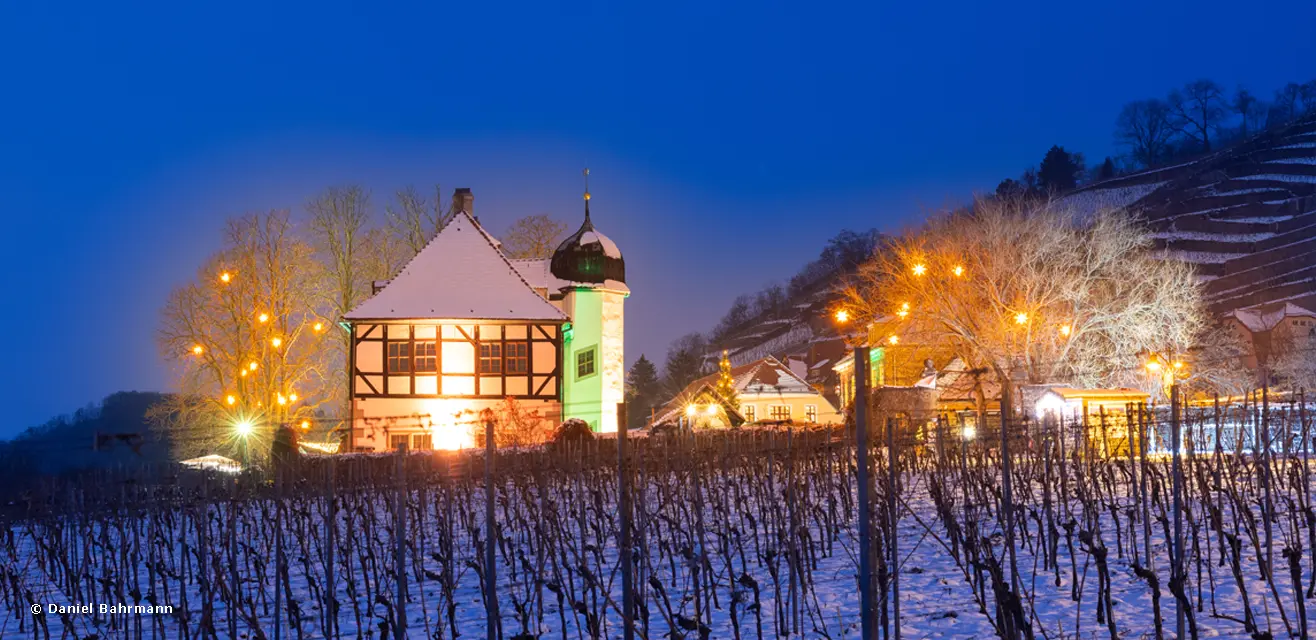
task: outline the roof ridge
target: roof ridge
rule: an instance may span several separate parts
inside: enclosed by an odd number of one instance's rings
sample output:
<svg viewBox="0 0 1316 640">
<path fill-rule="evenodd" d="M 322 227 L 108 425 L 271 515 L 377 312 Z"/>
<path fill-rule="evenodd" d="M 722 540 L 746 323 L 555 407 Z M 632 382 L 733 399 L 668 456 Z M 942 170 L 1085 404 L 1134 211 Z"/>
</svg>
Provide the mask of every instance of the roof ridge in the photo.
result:
<svg viewBox="0 0 1316 640">
<path fill-rule="evenodd" d="M 493 252 L 501 263 L 501 268 L 505 269 L 522 285 L 524 293 L 532 296 L 547 309 L 551 309 L 554 313 L 543 318 L 569 319 L 564 312 L 538 293 L 530 284 L 499 247 L 495 240 L 468 211 L 461 208 L 448 221 L 397 273 L 380 291 L 359 303 L 348 313 L 344 314 L 344 318 L 354 317 L 357 312 L 388 292 L 391 287 L 396 286 L 399 280 L 406 279 L 424 278 L 426 274 L 414 271 L 425 252 L 437 250 L 436 242 L 447 233 L 455 235 L 461 233 L 460 225 L 463 219 L 471 225 L 472 230 L 478 233 L 485 243 L 486 247 Z M 437 259 L 430 257 L 428 261 L 433 262 Z M 494 316 L 487 319 L 494 319 L 501 316 Z M 509 309 L 508 313 L 516 314 Z M 460 243 L 462 240 L 452 240 Z"/>
<path fill-rule="evenodd" d="M 497 254 L 502 260 L 506 266 L 526 288 L 531 293 L 551 305 L 547 300 L 540 296 L 519 271 L 512 265 L 510 260 L 501 249 L 500 246 L 494 244 L 492 236 L 487 232 L 471 214 L 463 209 L 457 213 L 464 214 L 472 222 L 488 244 Z"/>
</svg>

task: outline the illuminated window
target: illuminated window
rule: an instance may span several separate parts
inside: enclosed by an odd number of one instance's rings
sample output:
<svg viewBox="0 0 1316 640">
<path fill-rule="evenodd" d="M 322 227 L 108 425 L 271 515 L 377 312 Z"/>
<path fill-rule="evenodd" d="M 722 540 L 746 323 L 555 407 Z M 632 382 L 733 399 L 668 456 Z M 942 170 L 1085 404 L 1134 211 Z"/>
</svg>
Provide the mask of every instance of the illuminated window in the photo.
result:
<svg viewBox="0 0 1316 640">
<path fill-rule="evenodd" d="M 387 369 L 389 373 L 410 373 L 411 359 L 410 343 L 400 342 L 388 342 L 387 361 Z"/>
<path fill-rule="evenodd" d="M 422 342 L 419 341 L 415 343 L 414 371 L 419 372 L 435 372 L 437 368 L 437 346 L 435 342 L 426 341 Z"/>
<path fill-rule="evenodd" d="M 480 343 L 480 374 L 498 374 L 502 372 L 502 347 L 501 343 Z"/>
<path fill-rule="evenodd" d="M 805 405 L 805 416 L 808 423 L 813 424 L 817 424 L 818 411 L 816 405 Z"/>
<path fill-rule="evenodd" d="M 433 439 L 432 434 L 427 433 L 425 434 L 416 434 L 412 436 L 411 446 L 412 450 L 429 450 L 433 449 Z"/>
<path fill-rule="evenodd" d="M 595 349 L 591 348 L 577 352 L 576 360 L 577 378 L 583 378 L 594 374 L 596 370 L 595 363 Z"/>
<path fill-rule="evenodd" d="M 528 342 L 507 342 L 505 346 L 504 356 L 505 360 L 505 371 L 509 374 L 524 374 L 528 372 Z"/>
<path fill-rule="evenodd" d="M 755 405 L 743 405 L 740 410 L 746 422 L 754 422 L 756 419 Z"/>
<path fill-rule="evenodd" d="M 789 420 L 791 417 L 791 407 L 788 405 L 770 405 L 769 410 L 770 418 L 775 421 L 780 421 Z"/>
<path fill-rule="evenodd" d="M 390 435 L 390 449 L 396 450 L 407 446 L 409 442 L 410 436 L 405 434 L 399 435 L 393 434 L 395 435 Z"/>
</svg>

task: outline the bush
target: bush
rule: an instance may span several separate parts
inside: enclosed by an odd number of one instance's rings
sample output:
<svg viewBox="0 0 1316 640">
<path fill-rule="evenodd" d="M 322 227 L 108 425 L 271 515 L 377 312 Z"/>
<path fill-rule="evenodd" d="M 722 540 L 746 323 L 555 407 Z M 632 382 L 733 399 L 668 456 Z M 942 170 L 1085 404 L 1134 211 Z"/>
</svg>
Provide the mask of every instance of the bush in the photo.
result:
<svg viewBox="0 0 1316 640">
<path fill-rule="evenodd" d="M 588 441 L 592 441 L 595 436 L 588 423 L 578 418 L 574 418 L 566 421 L 557 427 L 552 438 L 553 444 L 566 443 L 576 443 Z"/>
</svg>

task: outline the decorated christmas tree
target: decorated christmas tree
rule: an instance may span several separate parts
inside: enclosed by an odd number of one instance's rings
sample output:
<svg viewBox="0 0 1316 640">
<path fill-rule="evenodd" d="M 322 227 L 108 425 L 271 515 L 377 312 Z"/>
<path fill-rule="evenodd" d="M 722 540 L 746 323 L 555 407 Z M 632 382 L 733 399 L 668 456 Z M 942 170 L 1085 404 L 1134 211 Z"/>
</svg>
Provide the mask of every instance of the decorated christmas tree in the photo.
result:
<svg viewBox="0 0 1316 640">
<path fill-rule="evenodd" d="M 731 364 L 726 350 L 724 350 L 719 365 L 720 373 L 714 391 L 719 398 L 725 402 L 727 406 L 734 408 L 738 407 L 738 401 L 734 378 L 731 376 Z"/>
</svg>

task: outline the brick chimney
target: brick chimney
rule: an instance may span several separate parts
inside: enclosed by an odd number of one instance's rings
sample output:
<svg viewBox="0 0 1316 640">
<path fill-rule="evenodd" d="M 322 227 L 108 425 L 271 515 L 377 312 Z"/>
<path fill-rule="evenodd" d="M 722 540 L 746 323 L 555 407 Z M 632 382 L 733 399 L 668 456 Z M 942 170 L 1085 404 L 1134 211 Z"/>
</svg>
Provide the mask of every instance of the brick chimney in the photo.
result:
<svg viewBox="0 0 1316 640">
<path fill-rule="evenodd" d="M 451 209 L 453 213 L 460 211 L 465 211 L 474 217 L 473 206 L 473 194 L 470 188 L 458 188 L 453 191 Z"/>
</svg>

